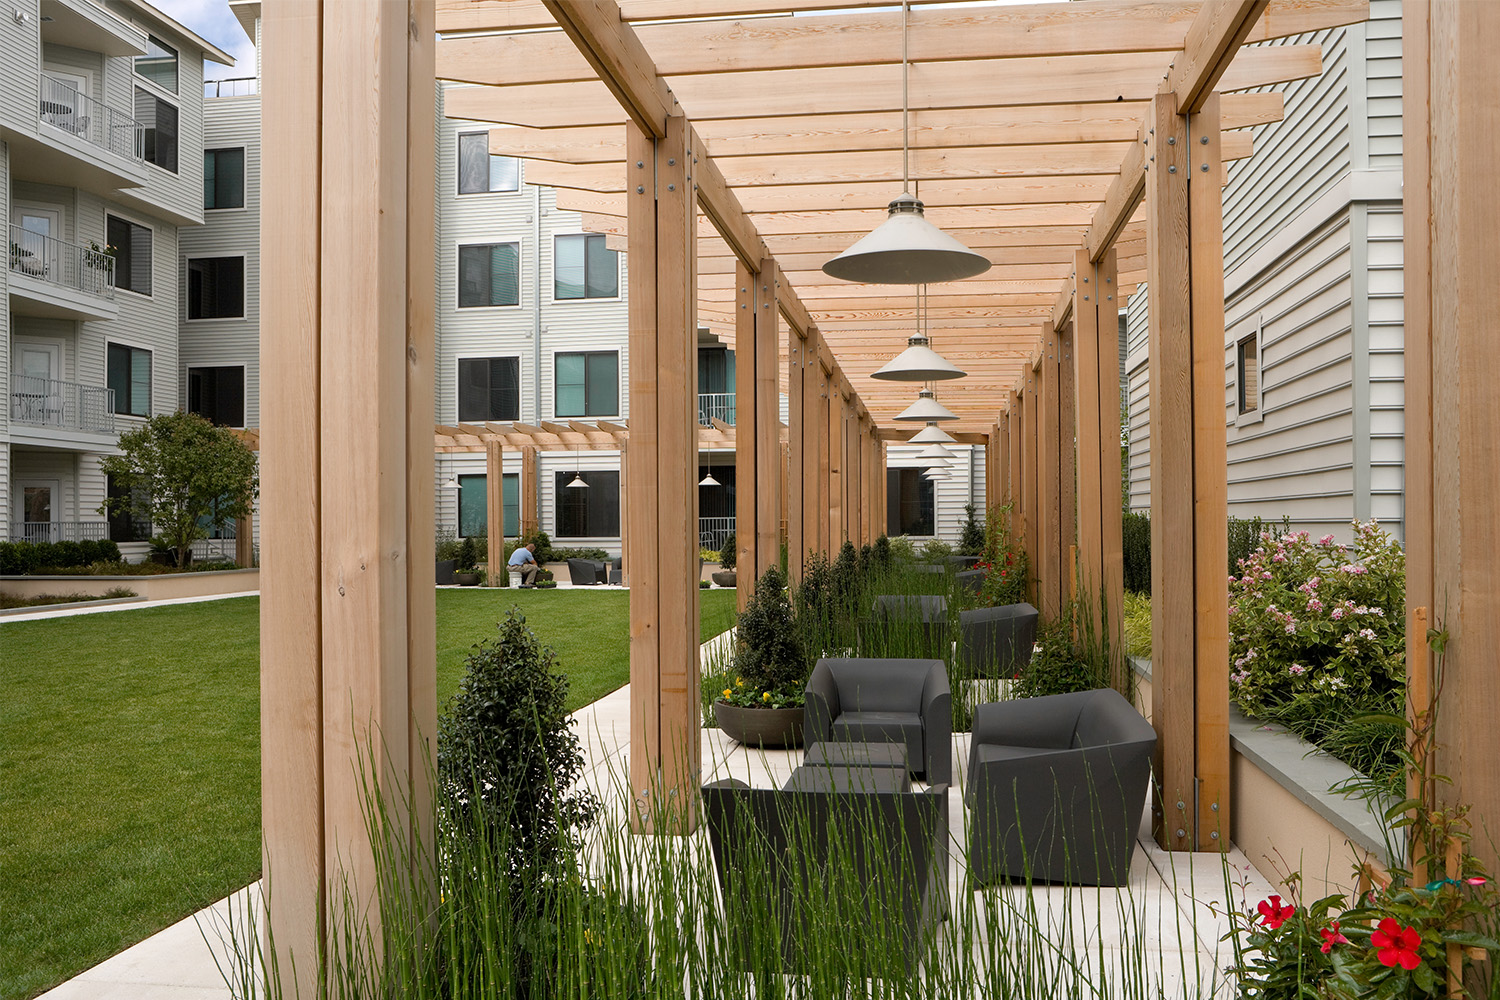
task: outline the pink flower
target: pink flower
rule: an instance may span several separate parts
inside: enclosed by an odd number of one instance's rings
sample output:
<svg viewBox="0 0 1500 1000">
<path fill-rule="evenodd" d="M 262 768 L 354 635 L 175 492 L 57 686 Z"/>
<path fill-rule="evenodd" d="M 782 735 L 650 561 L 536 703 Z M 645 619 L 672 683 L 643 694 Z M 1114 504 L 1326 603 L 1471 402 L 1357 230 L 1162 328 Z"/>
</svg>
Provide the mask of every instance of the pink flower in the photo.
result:
<svg viewBox="0 0 1500 1000">
<path fill-rule="evenodd" d="M 1328 546 L 1332 544 L 1334 540 L 1334 535 L 1330 533 L 1319 539 L 1319 544 L 1323 546 Z M 1335 928 L 1337 927 L 1337 923 L 1334 924 Z"/>
<path fill-rule="evenodd" d="M 1306 606 L 1309 611 L 1318 612 L 1323 610 L 1323 604 L 1318 598 L 1313 598 L 1308 601 Z"/>
<path fill-rule="evenodd" d="M 1339 921 L 1333 921 L 1330 928 L 1319 930 L 1324 940 L 1321 949 L 1322 953 L 1328 954 L 1336 943 L 1351 943 L 1340 931 L 1340 925 Z"/>
<path fill-rule="evenodd" d="M 1377 949 L 1379 961 L 1385 966 L 1392 967 L 1398 964 L 1407 971 L 1414 970 L 1421 961 L 1416 949 L 1421 945 L 1421 936 L 1413 926 L 1402 927 L 1395 919 L 1387 917 L 1379 922 L 1378 930 L 1370 936 L 1371 945 Z"/>
<path fill-rule="evenodd" d="M 1482 877 L 1472 877 L 1465 879 L 1465 882 L 1470 885 L 1480 885 L 1485 884 L 1487 880 Z"/>
<path fill-rule="evenodd" d="M 1280 895 L 1273 894 L 1266 900 L 1261 901 L 1258 905 L 1257 910 L 1262 915 L 1263 922 L 1268 929 L 1276 930 L 1288 919 L 1295 914 L 1295 907 L 1289 903 L 1283 904 Z"/>
<path fill-rule="evenodd" d="M 1285 561 L 1285 557 L 1283 553 L 1277 551 L 1272 557 L 1272 562 L 1280 563 Z"/>
<path fill-rule="evenodd" d="M 1294 663 L 1288 667 L 1288 673 L 1292 675 L 1300 675 L 1306 672 L 1306 668 L 1298 663 Z"/>
<path fill-rule="evenodd" d="M 1344 615 L 1344 610 L 1341 608 L 1335 608 L 1331 614 L 1331 618 L 1336 621 L 1341 619 Z"/>
</svg>

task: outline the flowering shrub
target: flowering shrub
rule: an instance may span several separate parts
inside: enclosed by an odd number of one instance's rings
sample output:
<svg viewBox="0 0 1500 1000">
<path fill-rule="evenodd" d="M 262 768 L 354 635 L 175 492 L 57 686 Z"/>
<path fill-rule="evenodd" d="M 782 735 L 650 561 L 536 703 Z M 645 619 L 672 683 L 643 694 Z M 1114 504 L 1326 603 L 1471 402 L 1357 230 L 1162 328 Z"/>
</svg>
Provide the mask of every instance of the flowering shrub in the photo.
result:
<svg viewBox="0 0 1500 1000">
<path fill-rule="evenodd" d="M 1261 715 L 1299 701 L 1302 714 L 1316 713 L 1322 704 L 1356 702 L 1373 708 L 1398 706 L 1404 681 L 1404 556 L 1398 544 L 1373 521 L 1356 525 L 1353 554 L 1334 544 L 1332 534 L 1313 541 L 1306 530 L 1277 536 L 1262 531 L 1260 547 L 1240 563 L 1240 574 L 1230 579 L 1230 617 L 1231 695 L 1246 714 Z"/>
<path fill-rule="evenodd" d="M 985 570 L 986 575 L 979 592 L 967 605 L 977 608 L 1002 606 L 1025 602 L 1027 598 L 1028 562 L 1024 549 L 1013 542 L 1010 527 L 1010 505 L 993 507 L 986 517 L 984 550 L 975 568 Z"/>
</svg>

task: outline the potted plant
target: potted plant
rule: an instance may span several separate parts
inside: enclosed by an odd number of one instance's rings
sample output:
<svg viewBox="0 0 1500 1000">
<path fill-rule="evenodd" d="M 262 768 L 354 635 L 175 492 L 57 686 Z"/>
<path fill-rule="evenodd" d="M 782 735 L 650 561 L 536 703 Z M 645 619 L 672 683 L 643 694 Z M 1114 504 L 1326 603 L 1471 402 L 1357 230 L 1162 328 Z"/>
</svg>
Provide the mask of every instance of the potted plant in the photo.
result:
<svg viewBox="0 0 1500 1000">
<path fill-rule="evenodd" d="M 437 534 L 435 549 L 436 570 L 435 579 L 436 585 L 451 585 L 455 582 L 454 575 L 461 550 L 461 544 L 451 533 L 444 531 Z"/>
<path fill-rule="evenodd" d="M 464 538 L 458 558 L 457 569 L 454 575 L 455 582 L 462 586 L 475 586 L 479 584 L 482 575 L 476 570 L 478 555 L 478 547 L 473 537 Z"/>
<path fill-rule="evenodd" d="M 732 588 L 737 586 L 737 575 L 735 570 L 737 557 L 736 535 L 732 531 L 727 537 L 719 553 L 719 561 L 721 569 L 711 574 L 713 583 L 721 587 Z"/>
<path fill-rule="evenodd" d="M 738 619 L 733 674 L 712 706 L 716 721 L 725 734 L 742 743 L 769 748 L 797 747 L 802 744 L 803 712 L 808 665 L 780 570 L 772 566 L 757 582 L 755 592 Z"/>
</svg>

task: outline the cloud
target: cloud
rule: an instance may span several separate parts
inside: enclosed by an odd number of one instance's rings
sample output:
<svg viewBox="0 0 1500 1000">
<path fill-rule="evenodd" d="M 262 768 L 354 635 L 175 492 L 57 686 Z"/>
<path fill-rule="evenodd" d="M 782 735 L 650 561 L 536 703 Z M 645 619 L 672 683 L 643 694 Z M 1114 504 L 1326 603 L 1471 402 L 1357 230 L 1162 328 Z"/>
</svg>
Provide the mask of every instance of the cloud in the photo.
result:
<svg viewBox="0 0 1500 1000">
<path fill-rule="evenodd" d="M 254 46 L 230 10 L 226 0 L 153 0 L 154 6 L 236 58 L 236 66 L 228 67 L 206 60 L 204 70 L 206 80 L 255 76 L 255 53 Z"/>
</svg>

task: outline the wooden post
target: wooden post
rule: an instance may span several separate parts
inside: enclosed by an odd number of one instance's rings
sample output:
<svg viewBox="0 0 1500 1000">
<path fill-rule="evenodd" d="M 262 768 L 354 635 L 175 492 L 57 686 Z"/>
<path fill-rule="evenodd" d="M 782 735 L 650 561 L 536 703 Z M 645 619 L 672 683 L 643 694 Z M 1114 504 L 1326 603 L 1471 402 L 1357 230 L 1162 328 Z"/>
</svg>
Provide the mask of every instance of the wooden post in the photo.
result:
<svg viewBox="0 0 1500 1000">
<path fill-rule="evenodd" d="M 1492 206 L 1500 171 L 1492 150 L 1496 111 L 1489 96 L 1500 81 L 1500 65 L 1493 48 L 1500 36 L 1500 6 L 1444 0 L 1403 5 L 1403 148 L 1406 245 L 1406 493 L 1407 607 L 1428 607 L 1432 626 L 1448 634 L 1437 736 L 1440 758 L 1434 769 L 1454 779 L 1442 795 L 1449 804 L 1468 803 L 1475 833 L 1470 848 L 1492 871 L 1500 861 L 1493 838 L 1500 829 L 1500 742 L 1494 720 L 1500 713 L 1500 674 L 1492 663 L 1500 636 L 1500 438 L 1500 418 L 1490 397 L 1500 377 L 1500 360 L 1487 301 L 1491 264 L 1500 254 L 1500 235 Z M 1418 662 L 1426 635 L 1407 631 L 1409 662 Z"/>
<path fill-rule="evenodd" d="M 1062 610 L 1063 594 L 1063 540 L 1061 534 L 1061 507 L 1060 459 L 1062 448 L 1059 396 L 1059 348 L 1057 335 L 1051 321 L 1043 325 L 1040 362 L 1036 375 L 1037 440 L 1035 458 L 1037 473 L 1035 548 L 1036 558 L 1032 565 L 1037 579 L 1038 607 L 1046 621 L 1058 618 Z"/>
<path fill-rule="evenodd" d="M 254 556 L 254 523 L 252 517 L 245 517 L 236 520 L 235 547 L 235 564 L 243 569 L 255 565 Z"/>
<path fill-rule="evenodd" d="M 262 578 L 262 775 L 264 863 L 269 935 L 277 954 L 281 991 L 314 993 L 322 957 L 340 935 L 367 930 L 339 926 L 344 909 L 325 905 L 347 891 L 379 940 L 374 857 L 363 814 L 367 792 L 383 793 L 396 832 L 432 845 L 432 794 L 424 779 L 435 762 L 435 605 L 432 585 L 433 179 L 430 148 L 407 138 L 432 134 L 435 25 L 430 4 L 384 3 L 357 7 L 289 5 L 266 11 L 262 53 L 271 75 L 262 94 L 266 135 L 283 153 L 265 163 L 262 244 L 279 248 L 262 272 L 262 366 L 268 375 L 262 429 L 262 514 L 268 559 Z M 417 872 L 418 884 L 435 893 L 431 873 Z M 322 121 L 340 121 L 341 128 L 321 131 Z"/>
<path fill-rule="evenodd" d="M 815 437 L 814 448 L 816 459 L 814 478 L 817 492 L 811 497 L 816 551 L 826 556 L 830 551 L 831 528 L 831 507 L 832 457 L 829 430 L 829 414 L 833 389 L 830 371 L 822 365 L 828 355 L 827 345 L 819 338 L 818 347 L 818 360 L 813 372 L 815 386 L 814 419 L 809 423 Z"/>
<path fill-rule="evenodd" d="M 700 750 L 697 536 L 683 527 L 697 524 L 696 313 L 696 207 L 691 169 L 694 153 L 686 120 L 671 116 L 662 139 L 654 140 L 633 123 L 626 124 L 630 273 L 630 476 L 631 551 L 637 584 L 631 599 L 631 779 L 638 826 L 663 833 L 689 833 L 695 826 Z"/>
<path fill-rule="evenodd" d="M 819 550 L 821 516 L 818 510 L 820 468 L 818 443 L 822 435 L 821 384 L 823 380 L 821 364 L 818 357 L 820 346 L 815 330 L 810 330 L 803 344 L 802 359 L 802 418 L 800 444 L 801 472 L 800 491 L 792 496 L 797 515 L 802 524 L 801 533 L 802 548 L 798 555 L 799 574 L 808 554 Z"/>
<path fill-rule="evenodd" d="M 1018 387 L 1009 392 L 1008 421 L 1008 469 L 1005 501 L 1012 505 L 1011 532 L 1013 541 L 1019 542 L 1022 528 L 1022 504 L 1021 487 L 1023 476 L 1024 447 L 1023 442 L 1023 427 L 1024 419 L 1022 390 Z"/>
<path fill-rule="evenodd" d="M 1039 424 L 1038 372 L 1028 366 L 1024 373 L 1025 385 L 1022 436 L 1022 461 L 1021 528 L 1024 547 L 1028 557 L 1029 574 L 1028 589 L 1034 604 L 1040 609 L 1043 603 L 1039 592 L 1040 574 L 1040 555 L 1038 544 L 1040 510 L 1039 505 L 1040 494 L 1038 452 Z"/>
<path fill-rule="evenodd" d="M 496 439 L 486 439 L 487 554 L 489 586 L 501 586 L 507 572 L 504 557 L 505 534 L 503 484 L 503 443 Z"/>
<path fill-rule="evenodd" d="M 1073 345 L 1071 322 L 1065 329 L 1058 331 L 1056 380 L 1058 477 L 1059 549 L 1060 574 L 1059 585 L 1061 600 L 1070 602 L 1076 598 L 1076 538 L 1077 522 L 1076 491 L 1076 403 L 1074 386 L 1072 353 Z"/>
<path fill-rule="evenodd" d="M 1222 227 L 1217 95 L 1210 95 L 1199 115 L 1180 116 L 1174 95 L 1162 93 L 1152 100 L 1147 230 L 1150 313 L 1154 720 L 1158 729 L 1158 786 L 1163 797 L 1155 824 L 1158 843 L 1175 850 L 1227 848 L 1229 824 L 1227 642 L 1227 475 L 1224 421 Z"/>
<path fill-rule="evenodd" d="M 754 485 L 756 510 L 756 558 L 750 566 L 753 583 L 766 569 L 779 564 L 780 555 L 783 485 L 779 379 L 779 316 L 778 295 L 779 272 L 773 259 L 763 258 L 759 275 L 759 290 L 756 297 L 754 431 L 758 439 Z"/>
<path fill-rule="evenodd" d="M 843 496 L 844 444 L 844 411 L 845 403 L 841 387 L 836 377 L 830 377 L 828 381 L 826 434 L 827 504 L 827 537 L 826 550 L 831 561 L 835 558 L 840 547 L 845 529 Z"/>
<path fill-rule="evenodd" d="M 521 522 L 521 537 L 530 536 L 539 530 L 539 497 L 543 485 L 540 481 L 538 449 L 534 446 L 523 446 L 521 450 L 522 458 L 522 470 L 520 482 Z"/>
<path fill-rule="evenodd" d="M 736 474 L 735 533 L 737 552 L 737 608 L 743 610 L 752 594 L 762 561 L 758 549 L 761 539 L 759 524 L 762 463 L 758 451 L 762 443 L 757 402 L 761 379 L 758 374 L 761 353 L 757 348 L 757 325 L 762 276 L 736 260 L 735 354 L 736 358 Z"/>
<path fill-rule="evenodd" d="M 810 341 L 800 337 L 788 328 L 788 445 L 786 453 L 788 466 L 785 516 L 788 528 L 788 578 L 793 585 L 800 582 L 806 554 L 810 544 L 806 536 L 806 504 L 804 500 L 807 487 L 808 400 L 807 393 Z"/>
</svg>

